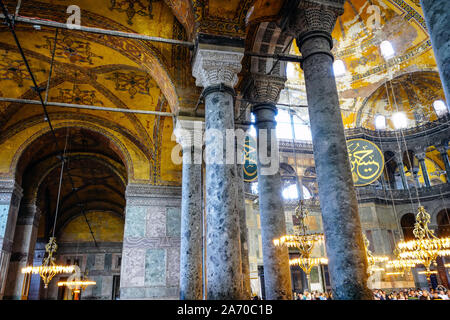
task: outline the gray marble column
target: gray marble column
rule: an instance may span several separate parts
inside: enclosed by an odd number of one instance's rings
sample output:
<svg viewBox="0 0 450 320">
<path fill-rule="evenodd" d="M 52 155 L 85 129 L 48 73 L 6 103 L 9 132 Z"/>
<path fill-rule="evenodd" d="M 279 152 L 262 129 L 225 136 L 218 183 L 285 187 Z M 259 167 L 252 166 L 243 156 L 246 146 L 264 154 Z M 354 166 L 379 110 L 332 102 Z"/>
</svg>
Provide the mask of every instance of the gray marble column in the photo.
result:
<svg viewBox="0 0 450 320">
<path fill-rule="evenodd" d="M 5 291 L 7 274 L 12 250 L 18 212 L 22 195 L 22 188 L 13 180 L 2 180 L 0 183 L 0 299 L 2 299 Z"/>
<path fill-rule="evenodd" d="M 302 1 L 297 10 L 293 12 L 288 23 L 288 28 L 296 37 L 297 43 L 304 59 L 302 65 L 304 73 L 313 144 L 314 155 L 325 239 L 326 249 L 329 261 L 329 271 L 334 299 L 373 299 L 373 295 L 367 286 L 367 259 L 365 253 L 361 227 L 358 210 L 358 204 L 352 178 L 337 89 L 332 65 L 333 61 L 331 50 L 333 44 L 331 34 L 338 16 L 343 13 L 343 0 L 330 0 L 328 1 Z"/>
<path fill-rule="evenodd" d="M 446 145 L 440 146 L 437 148 L 440 153 L 442 160 L 444 163 L 446 174 L 447 179 L 447 183 L 450 183 L 450 164 L 448 154 L 448 144 Z"/>
<path fill-rule="evenodd" d="M 419 152 L 421 153 L 416 153 L 416 157 L 418 158 L 425 184 L 426 187 L 431 187 L 431 185 L 427 169 L 425 161 L 426 156 L 425 152 Z"/>
<path fill-rule="evenodd" d="M 241 249 L 242 279 L 243 299 L 251 299 L 250 271 L 248 249 L 248 231 L 246 217 L 245 195 L 244 180 L 244 158 L 243 160 L 244 144 L 237 140 L 236 149 L 237 158 L 236 167 L 237 172 L 236 179 L 236 206 L 239 213 L 240 237 Z M 242 155 L 241 160 L 239 162 L 239 156 Z M 241 128 L 245 131 L 247 128 Z"/>
<path fill-rule="evenodd" d="M 278 145 L 276 137 L 276 127 L 275 116 L 277 112 L 275 105 L 286 80 L 284 77 L 253 73 L 251 77 L 250 96 L 251 100 L 259 102 L 252 107 L 252 112 L 255 116 L 258 152 L 258 187 L 262 245 L 264 270 L 265 294 L 267 300 L 283 299 L 292 300 L 292 288 L 289 263 L 288 249 L 284 247 L 278 247 L 273 244 L 273 240 L 286 234 L 285 217 L 282 194 L 282 186 L 279 168 L 279 160 Z"/>
<path fill-rule="evenodd" d="M 180 265 L 180 299 L 185 300 L 201 300 L 203 297 L 203 281 L 202 276 L 203 252 L 202 237 L 203 233 L 202 220 L 203 211 L 202 206 L 202 143 L 203 127 L 202 122 L 186 120 L 178 120 L 176 127 L 177 142 L 181 144 L 183 151 L 182 178 L 181 228 Z"/>
<path fill-rule="evenodd" d="M 193 65 L 193 74 L 197 81 L 197 85 L 204 87 L 205 107 L 205 133 L 206 191 L 206 221 L 207 225 L 206 242 L 206 261 L 207 287 L 206 298 L 211 300 L 224 299 L 240 299 L 242 295 L 242 272 L 239 215 L 236 205 L 236 164 L 233 157 L 230 164 L 226 159 L 228 152 L 234 152 L 234 138 L 231 139 L 232 144 L 227 146 L 226 132 L 234 132 L 234 92 L 233 88 L 237 82 L 237 75 L 241 68 L 241 60 L 243 56 L 243 47 L 236 48 L 230 46 L 224 47 L 217 45 L 199 43 Z"/>
<path fill-rule="evenodd" d="M 420 0 L 421 5 L 434 52 L 447 102 L 447 106 L 450 102 L 450 22 L 450 1 L 446 0 Z"/>
<path fill-rule="evenodd" d="M 288 300 L 292 300 L 292 289 L 290 273 L 288 249 L 284 246 L 275 246 L 273 240 L 286 234 L 285 216 L 283 203 L 281 179 L 278 167 L 274 174 L 269 170 L 266 174 L 262 171 L 274 165 L 274 161 L 278 164 L 278 145 L 276 142 L 274 151 L 271 139 L 276 139 L 276 135 L 271 137 L 271 131 L 275 132 L 276 125 L 275 116 L 277 113 L 277 108 L 271 103 L 254 105 L 252 111 L 255 117 L 258 141 L 258 186 L 261 226 L 261 232 L 263 252 L 264 273 L 266 298 L 269 300 L 279 299 Z M 271 159 L 268 164 L 261 163 L 261 142 L 262 139 L 261 134 L 263 130 L 267 132 L 267 153 L 263 152 Z"/>
<path fill-rule="evenodd" d="M 33 264 L 34 250 L 36 242 L 40 216 L 41 215 L 40 210 L 33 201 L 30 202 L 23 200 L 19 210 L 14 238 L 13 248 L 8 271 L 8 275 L 4 295 L 4 299 L 22 300 L 22 294 L 24 279 L 24 275 L 21 271 L 22 268 Z"/>
<path fill-rule="evenodd" d="M 396 162 L 399 173 L 401 178 L 403 189 L 405 190 L 409 189 L 408 185 L 407 180 L 404 169 L 403 157 L 401 153 L 396 153 L 394 157 L 395 162 Z"/>
</svg>

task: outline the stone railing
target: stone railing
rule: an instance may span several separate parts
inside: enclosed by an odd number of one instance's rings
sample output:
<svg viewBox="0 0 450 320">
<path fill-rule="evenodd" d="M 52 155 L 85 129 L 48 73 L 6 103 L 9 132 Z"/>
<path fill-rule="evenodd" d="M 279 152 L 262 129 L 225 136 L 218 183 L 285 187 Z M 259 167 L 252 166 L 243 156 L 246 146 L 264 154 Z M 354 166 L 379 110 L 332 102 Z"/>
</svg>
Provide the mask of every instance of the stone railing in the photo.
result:
<svg viewBox="0 0 450 320">
<path fill-rule="evenodd" d="M 393 201 L 397 203 L 417 202 L 417 196 L 422 201 L 431 200 L 439 198 L 450 198 L 450 184 L 446 183 L 429 187 L 419 188 L 417 189 L 413 187 L 408 190 L 406 189 L 377 189 L 373 187 L 357 187 L 358 201 L 361 202 L 365 202 L 381 200 L 389 202 Z"/>
</svg>

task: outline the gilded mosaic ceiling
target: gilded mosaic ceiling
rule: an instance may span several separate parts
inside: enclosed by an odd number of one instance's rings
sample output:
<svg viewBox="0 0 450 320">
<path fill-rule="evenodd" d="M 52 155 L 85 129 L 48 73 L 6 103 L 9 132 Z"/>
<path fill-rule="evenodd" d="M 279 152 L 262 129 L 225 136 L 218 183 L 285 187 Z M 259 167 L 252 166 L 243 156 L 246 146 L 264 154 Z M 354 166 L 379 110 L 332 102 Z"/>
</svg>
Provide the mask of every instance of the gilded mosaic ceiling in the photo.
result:
<svg viewBox="0 0 450 320">
<path fill-rule="evenodd" d="M 342 60 L 346 68 L 346 74 L 337 78 L 337 84 L 339 92 L 344 125 L 348 128 L 360 125 L 358 117 L 365 100 L 370 95 L 388 80 L 403 74 L 419 71 L 437 71 L 436 64 L 420 6 L 419 1 L 401 0 L 347 0 L 344 7 L 345 11 L 343 15 L 339 17 L 332 35 L 334 39 L 334 46 L 333 50 L 336 60 Z M 391 59 L 385 59 L 380 52 L 380 43 L 385 40 L 390 41 L 395 51 L 395 57 Z M 290 80 L 304 91 L 304 82 L 302 73 L 297 65 L 296 79 Z M 435 115 L 423 109 L 427 121 L 432 121 Z M 293 46 L 292 53 L 299 54 L 298 48 Z M 303 99 L 302 103 L 306 104 L 306 95 L 300 95 Z M 369 123 L 366 118 L 364 124 Z"/>
</svg>

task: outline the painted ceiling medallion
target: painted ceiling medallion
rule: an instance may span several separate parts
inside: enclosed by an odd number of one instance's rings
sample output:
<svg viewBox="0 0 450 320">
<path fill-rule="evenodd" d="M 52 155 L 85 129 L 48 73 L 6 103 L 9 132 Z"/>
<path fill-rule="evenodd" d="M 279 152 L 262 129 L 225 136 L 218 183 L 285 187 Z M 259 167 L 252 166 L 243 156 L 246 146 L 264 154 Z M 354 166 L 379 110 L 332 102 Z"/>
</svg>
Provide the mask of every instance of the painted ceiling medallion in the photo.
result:
<svg viewBox="0 0 450 320">
<path fill-rule="evenodd" d="M 158 2 L 161 0 L 126 0 L 120 1 L 114 0 L 110 0 L 110 5 L 109 9 L 113 11 L 124 12 L 126 13 L 128 20 L 127 19 L 128 24 L 133 25 L 133 18 L 137 15 L 143 16 L 147 16 L 149 19 L 153 19 L 153 2 Z"/>
</svg>

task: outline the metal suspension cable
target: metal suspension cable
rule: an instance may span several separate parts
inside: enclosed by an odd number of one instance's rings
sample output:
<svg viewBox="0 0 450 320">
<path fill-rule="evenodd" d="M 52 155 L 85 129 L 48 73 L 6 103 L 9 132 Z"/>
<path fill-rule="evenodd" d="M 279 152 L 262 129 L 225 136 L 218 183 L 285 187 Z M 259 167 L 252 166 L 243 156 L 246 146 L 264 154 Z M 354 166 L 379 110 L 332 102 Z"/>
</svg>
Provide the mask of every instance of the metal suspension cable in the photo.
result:
<svg viewBox="0 0 450 320">
<path fill-rule="evenodd" d="M 98 34 L 108 35 L 139 40 L 165 43 L 169 44 L 185 46 L 191 49 L 194 47 L 194 43 L 187 41 L 178 40 L 159 37 L 149 36 L 141 34 L 125 32 L 116 30 L 111 30 L 94 27 L 78 26 L 70 25 L 66 23 L 62 23 L 50 20 L 46 20 L 42 19 L 23 16 L 16 16 L 15 21 L 33 25 L 45 26 L 50 27 L 75 31 L 88 32 Z M 9 21 L 13 16 L 8 14 L 4 11 L 2 15 L 0 13 L 0 18 L 3 18 Z"/>
<path fill-rule="evenodd" d="M 67 148 L 69 132 L 69 128 L 67 128 L 66 138 L 64 150 L 62 156 L 61 162 L 61 166 L 59 182 L 56 205 L 54 223 L 52 232 L 52 236 L 53 238 L 55 234 L 56 224 L 57 218 L 59 210 L 60 197 L 62 184 L 63 175 L 65 162 L 65 156 Z"/>
<path fill-rule="evenodd" d="M 83 109 L 103 111 L 114 112 L 130 113 L 137 114 L 143 114 L 163 116 L 170 117 L 174 117 L 174 114 L 169 112 L 162 112 L 147 110 L 132 109 L 105 107 L 96 106 L 90 105 L 83 105 L 67 103 L 55 102 L 49 102 L 44 102 L 46 107 L 57 107 L 68 108 Z M 23 104 L 41 105 L 41 102 L 37 100 L 10 98 L 0 97 L 0 102 L 7 102 Z"/>
<path fill-rule="evenodd" d="M 48 102 L 48 98 L 50 87 L 50 82 L 53 69 L 53 67 L 55 55 L 57 45 L 58 29 L 56 29 L 55 34 L 53 51 L 52 52 L 51 62 L 50 67 L 49 74 L 47 82 L 45 98 L 44 101 L 46 105 Z"/>
</svg>

